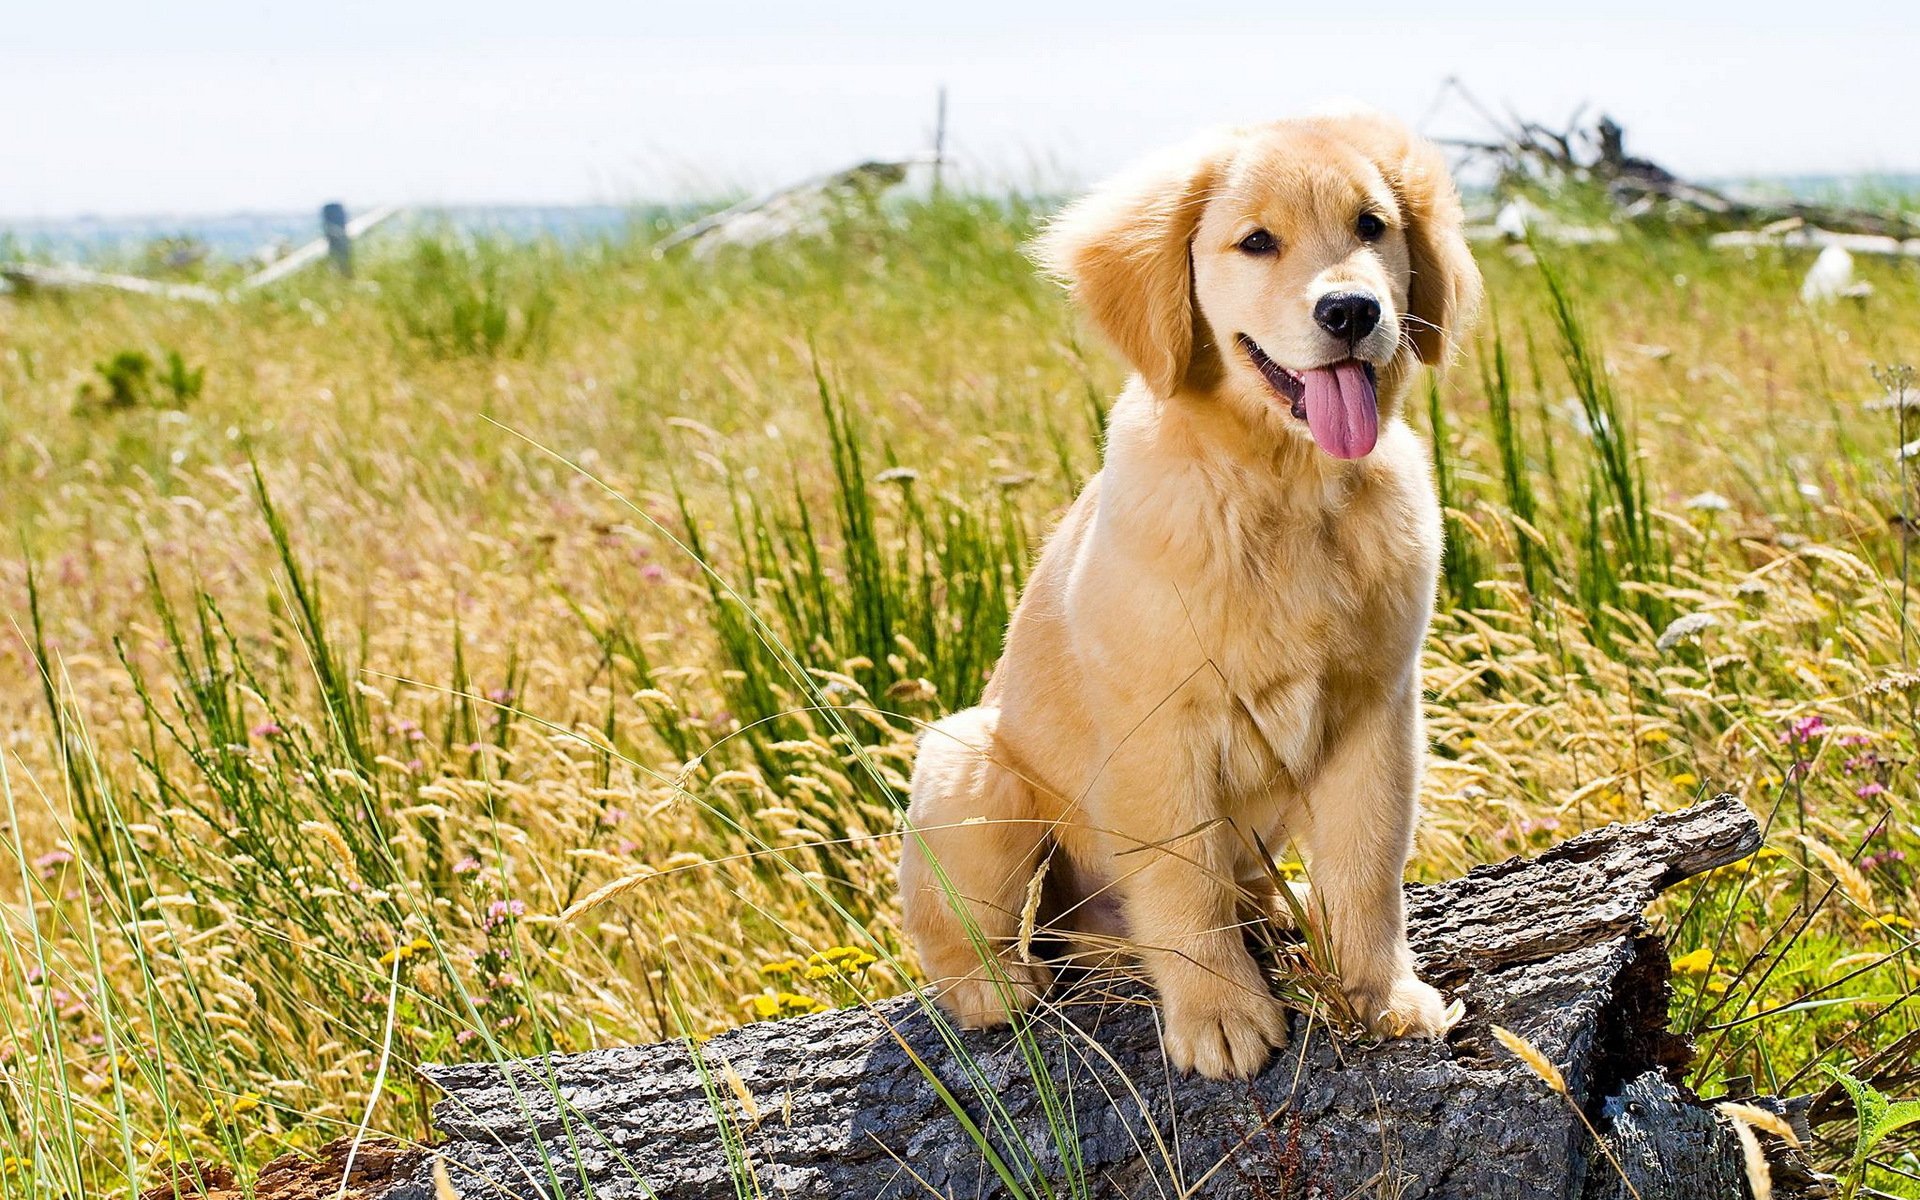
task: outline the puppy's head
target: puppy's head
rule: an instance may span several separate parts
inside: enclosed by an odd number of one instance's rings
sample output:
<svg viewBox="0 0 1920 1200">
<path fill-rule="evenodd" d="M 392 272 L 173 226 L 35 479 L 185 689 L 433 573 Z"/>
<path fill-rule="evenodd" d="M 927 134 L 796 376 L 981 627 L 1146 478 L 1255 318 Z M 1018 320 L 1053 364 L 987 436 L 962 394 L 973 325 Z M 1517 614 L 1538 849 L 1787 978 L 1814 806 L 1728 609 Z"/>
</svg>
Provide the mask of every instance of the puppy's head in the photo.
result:
<svg viewBox="0 0 1920 1200">
<path fill-rule="evenodd" d="M 1158 397 L 1202 396 L 1233 405 L 1253 424 L 1311 440 L 1339 459 L 1361 458 L 1373 448 L 1381 419 L 1392 416 L 1415 361 L 1440 365 L 1478 302 L 1481 279 L 1463 237 L 1461 205 L 1438 151 L 1386 117 L 1371 114 L 1283 121 L 1215 134 L 1142 164 L 1066 210 L 1041 237 L 1040 254 Z"/>
</svg>

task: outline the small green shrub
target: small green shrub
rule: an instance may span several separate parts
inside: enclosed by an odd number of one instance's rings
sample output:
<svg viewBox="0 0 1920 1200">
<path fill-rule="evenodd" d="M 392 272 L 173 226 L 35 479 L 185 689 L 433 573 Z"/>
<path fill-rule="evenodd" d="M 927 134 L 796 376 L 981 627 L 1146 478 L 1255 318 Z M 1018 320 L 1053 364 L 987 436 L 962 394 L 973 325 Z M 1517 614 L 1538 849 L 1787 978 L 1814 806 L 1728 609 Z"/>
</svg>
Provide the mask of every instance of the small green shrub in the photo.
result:
<svg viewBox="0 0 1920 1200">
<path fill-rule="evenodd" d="M 138 349 L 123 349 L 94 365 L 97 379 L 81 384 L 78 406 L 81 410 L 123 410 L 146 407 L 181 409 L 199 397 L 203 388 L 205 369 L 190 367 L 178 350 L 167 350 L 164 368 L 157 367 L 152 356 Z"/>
<path fill-rule="evenodd" d="M 105 388 L 104 392 L 97 391 L 92 380 L 82 385 L 80 394 L 81 406 L 108 409 L 124 409 L 144 406 L 151 402 L 153 363 L 151 357 L 142 351 L 128 349 L 119 351 L 108 359 L 95 363 L 95 371 Z"/>
<path fill-rule="evenodd" d="M 524 357 L 543 349 L 556 305 L 553 282 L 544 254 L 539 248 L 516 248 L 447 235 L 432 235 L 416 239 L 408 255 L 384 272 L 381 283 L 398 340 L 440 359 Z"/>
<path fill-rule="evenodd" d="M 1920 1101 L 1910 1100 L 1895 1102 L 1870 1085 L 1843 1071 L 1828 1066 L 1827 1073 L 1848 1095 L 1856 1115 L 1856 1134 L 1845 1182 L 1844 1196 L 1849 1200 L 1859 1193 L 1870 1161 L 1875 1151 L 1886 1138 L 1897 1130 L 1920 1122 Z"/>
<path fill-rule="evenodd" d="M 168 350 L 165 372 L 159 376 L 159 382 L 172 398 L 174 407 L 184 407 L 188 402 L 199 398 L 203 388 L 205 367 L 189 367 L 178 350 Z"/>
<path fill-rule="evenodd" d="M 139 273 L 150 277 L 199 278 L 205 275 L 211 249 L 205 241 L 187 234 L 156 238 L 143 249 L 139 264 Z"/>
</svg>

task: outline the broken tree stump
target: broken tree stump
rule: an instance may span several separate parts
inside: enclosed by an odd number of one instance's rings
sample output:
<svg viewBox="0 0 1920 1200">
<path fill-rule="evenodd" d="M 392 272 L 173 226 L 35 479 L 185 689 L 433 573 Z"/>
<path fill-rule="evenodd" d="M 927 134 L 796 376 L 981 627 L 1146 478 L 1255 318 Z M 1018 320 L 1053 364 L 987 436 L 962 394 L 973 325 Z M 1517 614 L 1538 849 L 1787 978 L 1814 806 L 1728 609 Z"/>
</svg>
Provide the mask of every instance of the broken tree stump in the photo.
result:
<svg viewBox="0 0 1920 1200">
<path fill-rule="evenodd" d="M 698 1044 L 669 1043 L 516 1062 L 428 1067 L 424 1074 L 447 1094 L 433 1111 L 448 1177 L 461 1196 L 730 1198 L 1085 1197 L 1422 1197 L 1714 1200 L 1748 1194 L 1732 1129 L 1678 1084 L 1691 1048 L 1667 1030 L 1669 957 L 1642 914 L 1663 889 L 1754 852 L 1761 832 L 1739 800 L 1725 795 L 1683 811 L 1587 833 L 1530 860 L 1512 859 L 1440 885 L 1408 887 L 1411 938 L 1421 975 L 1464 1003 L 1465 1017 L 1447 1039 L 1345 1046 L 1296 1015 L 1292 1043 L 1251 1083 L 1176 1076 L 1161 1057 L 1155 1007 L 1141 990 L 1070 994 L 1041 1009 L 1022 1041 L 1005 1029 L 943 1035 L 914 997 L 737 1029 Z M 1570 1107 L 1491 1038 L 1495 1023 L 1521 1034 L 1552 1059 L 1623 1165 L 1610 1166 Z M 432 1200 L 431 1161 L 424 1159 L 391 1200 Z M 964 1061 L 942 1037 L 964 1044 Z"/>
</svg>

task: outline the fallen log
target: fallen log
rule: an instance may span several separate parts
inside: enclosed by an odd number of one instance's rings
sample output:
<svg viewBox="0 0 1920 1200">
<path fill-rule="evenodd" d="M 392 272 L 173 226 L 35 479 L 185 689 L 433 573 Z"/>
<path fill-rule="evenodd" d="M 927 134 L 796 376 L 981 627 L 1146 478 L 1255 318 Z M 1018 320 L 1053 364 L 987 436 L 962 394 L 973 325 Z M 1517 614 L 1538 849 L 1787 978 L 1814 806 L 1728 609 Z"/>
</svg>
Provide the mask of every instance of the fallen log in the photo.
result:
<svg viewBox="0 0 1920 1200">
<path fill-rule="evenodd" d="M 945 1031 L 916 997 L 747 1027 L 695 1044 L 676 1042 L 523 1061 L 426 1067 L 446 1096 L 434 1109 L 440 1167 L 461 1197 L 954 1197 L 1427 1197 L 1711 1200 L 1748 1195 L 1740 1149 L 1728 1122 L 1681 1085 L 1691 1047 L 1667 1030 L 1669 958 L 1642 914 L 1663 889 L 1751 854 L 1761 841 L 1753 816 L 1725 795 L 1683 811 L 1584 834 L 1537 857 L 1478 868 L 1461 880 L 1407 889 L 1418 971 L 1465 1005 L 1465 1017 L 1445 1040 L 1344 1044 L 1321 1024 L 1296 1016 L 1293 1043 L 1253 1082 L 1216 1082 L 1173 1074 L 1160 1054 L 1156 1008 L 1139 988 L 1082 989 L 1045 1005 L 1024 1031 Z M 1496 1024 L 1518 1033 L 1554 1063 L 1567 1092 L 1556 1095 L 1490 1035 Z M 1769 1137 L 1778 1197 L 1823 1195 L 1824 1183 Z M 434 1200 L 433 1159 L 423 1157 L 387 1200 Z M 1803 1107 L 1754 1098 L 1804 1124 Z M 1608 1158 L 1580 1116 L 1599 1128 Z"/>
</svg>

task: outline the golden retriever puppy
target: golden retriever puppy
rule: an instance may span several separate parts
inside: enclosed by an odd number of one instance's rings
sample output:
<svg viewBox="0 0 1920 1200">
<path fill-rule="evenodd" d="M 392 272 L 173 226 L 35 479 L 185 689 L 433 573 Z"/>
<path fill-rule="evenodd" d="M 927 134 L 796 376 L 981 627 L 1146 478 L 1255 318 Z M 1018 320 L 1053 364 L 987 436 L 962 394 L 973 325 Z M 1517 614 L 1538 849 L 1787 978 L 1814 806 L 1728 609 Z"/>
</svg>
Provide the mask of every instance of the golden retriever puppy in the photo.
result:
<svg viewBox="0 0 1920 1200">
<path fill-rule="evenodd" d="M 1164 1005 L 1166 1048 L 1177 1067 L 1217 1077 L 1255 1074 L 1287 1037 L 1283 1013 L 1247 949 L 1237 911 L 1263 877 L 1255 842 L 1302 847 L 1348 998 L 1374 1029 L 1394 1035 L 1440 1035 L 1446 1025 L 1441 994 L 1412 974 L 1401 884 L 1411 847 L 1424 745 L 1418 660 L 1436 592 L 1442 528 L 1426 449 L 1400 415 L 1419 363 L 1440 365 L 1479 300 L 1480 277 L 1462 235 L 1461 205 L 1438 152 L 1389 119 L 1367 115 L 1290 120 L 1228 131 L 1149 162 L 1068 208 L 1041 238 L 1042 258 L 1137 372 L 1112 407 L 1103 464 L 1048 542 L 1010 626 L 1005 652 L 979 705 L 938 722 L 921 739 L 901 873 L 906 925 L 943 1004 L 966 1025 L 994 1024 L 1039 997 L 1051 977 L 1014 948 L 1027 888 L 1043 858 L 1069 922 L 1104 908 L 1147 967 Z"/>
</svg>

